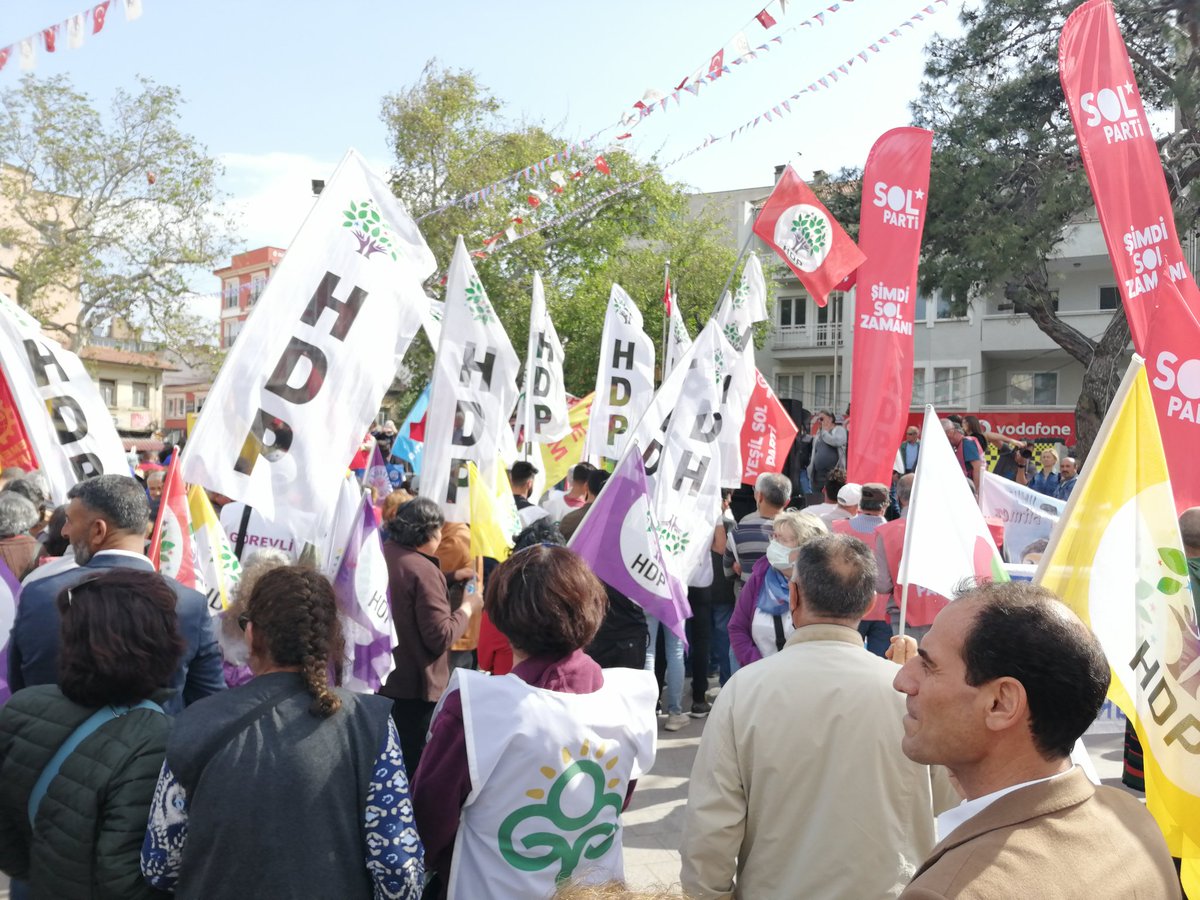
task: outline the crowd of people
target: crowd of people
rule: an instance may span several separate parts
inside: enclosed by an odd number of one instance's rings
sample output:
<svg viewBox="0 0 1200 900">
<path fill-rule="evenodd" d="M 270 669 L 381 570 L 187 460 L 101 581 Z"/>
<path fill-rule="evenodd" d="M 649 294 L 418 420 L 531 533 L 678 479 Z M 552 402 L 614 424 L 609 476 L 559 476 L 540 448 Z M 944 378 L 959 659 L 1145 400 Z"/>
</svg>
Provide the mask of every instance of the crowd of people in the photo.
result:
<svg viewBox="0 0 1200 900">
<path fill-rule="evenodd" d="M 204 595 L 156 572 L 145 552 L 163 480 L 108 474 L 79 482 L 56 510 L 39 472 L 0 473 L 0 561 L 21 585 L 7 655 L 10 699 L 0 710 L 0 862 L 16 898 L 257 897 L 489 898 L 625 896 L 620 817 L 655 760 L 657 734 L 706 718 L 689 788 L 682 842 L 681 895 L 689 898 L 1102 896 L 1178 898 L 1180 885 L 1159 829 L 1136 799 L 1090 782 L 1071 754 L 1105 699 L 1110 670 L 1094 634 L 1050 593 L 1029 583 L 974 584 L 952 599 L 910 585 L 901 638 L 899 565 L 921 434 L 909 428 L 890 484 L 846 481 L 847 427 L 828 410 L 815 415 L 799 482 L 768 472 L 740 493 L 725 492 L 706 564 L 690 581 L 686 641 L 606 582 L 565 546 L 604 490 L 608 472 L 582 462 L 539 498 L 535 465 L 517 461 L 508 474 L 522 527 L 506 560 L 472 558 L 469 526 L 448 521 L 405 469 L 378 507 L 394 636 L 393 668 L 376 695 L 342 689 L 347 637 L 330 581 L 303 562 L 288 528 L 220 495 L 212 497 L 243 569 L 228 606 L 214 617 Z M 978 488 L 988 441 L 1005 444 L 995 471 L 1046 495 L 1070 496 L 1075 461 L 1046 450 L 1035 468 L 1029 448 L 965 419 L 942 422 L 966 480 Z M 1193 575 L 1200 573 L 1200 509 L 1181 519 Z"/>
</svg>

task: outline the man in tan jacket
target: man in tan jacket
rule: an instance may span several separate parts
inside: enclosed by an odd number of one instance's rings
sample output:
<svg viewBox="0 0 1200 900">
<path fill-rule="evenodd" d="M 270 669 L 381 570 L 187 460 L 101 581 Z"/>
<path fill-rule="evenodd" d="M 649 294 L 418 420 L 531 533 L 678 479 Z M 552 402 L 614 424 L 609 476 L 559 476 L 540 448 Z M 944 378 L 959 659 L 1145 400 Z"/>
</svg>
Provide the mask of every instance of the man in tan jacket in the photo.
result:
<svg viewBox="0 0 1200 900">
<path fill-rule="evenodd" d="M 1111 672 L 1097 638 L 1053 593 L 1033 584 L 1012 582 L 976 586 L 940 612 L 917 652 L 897 673 L 893 686 L 907 697 L 902 750 L 914 762 L 947 766 L 967 800 L 938 818 L 939 842 L 900 897 L 915 900 L 1018 897 L 1178 899 L 1181 890 L 1165 842 L 1154 820 L 1135 798 L 1119 790 L 1094 786 L 1069 759 L 1072 747 L 1098 713 L 1107 692 Z"/>
</svg>

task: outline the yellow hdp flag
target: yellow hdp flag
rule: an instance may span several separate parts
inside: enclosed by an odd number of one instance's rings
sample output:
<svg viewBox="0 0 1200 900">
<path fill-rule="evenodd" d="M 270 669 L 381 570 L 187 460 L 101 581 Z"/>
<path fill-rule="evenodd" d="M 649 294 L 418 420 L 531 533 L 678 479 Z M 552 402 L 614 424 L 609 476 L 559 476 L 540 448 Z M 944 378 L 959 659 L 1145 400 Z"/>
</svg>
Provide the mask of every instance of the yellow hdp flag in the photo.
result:
<svg viewBox="0 0 1200 900">
<path fill-rule="evenodd" d="M 565 478 L 570 468 L 581 461 L 586 440 L 593 393 L 582 398 L 569 410 L 568 419 L 571 429 L 570 433 L 559 441 L 541 445 L 542 470 L 545 476 L 544 484 L 547 488 L 560 482 Z"/>
<path fill-rule="evenodd" d="M 204 588 L 208 592 L 210 609 L 214 614 L 229 607 L 231 589 L 241 578 L 241 567 L 207 495 L 201 485 L 192 485 L 187 492 L 188 507 L 192 533 L 192 543 L 198 580 L 203 580 Z"/>
<path fill-rule="evenodd" d="M 498 483 L 494 490 L 480 474 L 474 462 L 468 462 L 470 527 L 470 550 L 472 557 L 485 556 L 500 560 L 507 559 L 513 545 L 512 535 L 520 529 L 520 523 L 507 474 L 502 463 L 497 466 Z"/>
<path fill-rule="evenodd" d="M 1102 644 L 1113 673 L 1108 697 L 1134 722 L 1143 749 L 1147 807 L 1161 827 L 1172 855 L 1183 859 L 1184 886 L 1191 896 L 1200 896 L 1200 638 L 1166 462 L 1143 360 L 1136 355 L 1103 422 L 1092 452 L 1034 579 L 1060 596 L 1093 629 Z"/>
</svg>

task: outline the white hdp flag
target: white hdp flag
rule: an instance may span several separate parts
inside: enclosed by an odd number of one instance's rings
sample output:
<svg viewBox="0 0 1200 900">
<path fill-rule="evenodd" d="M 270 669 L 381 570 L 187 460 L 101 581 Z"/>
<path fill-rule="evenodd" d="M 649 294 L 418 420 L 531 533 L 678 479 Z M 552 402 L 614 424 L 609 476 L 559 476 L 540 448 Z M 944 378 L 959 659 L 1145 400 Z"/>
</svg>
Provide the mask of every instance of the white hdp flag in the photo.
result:
<svg viewBox="0 0 1200 900">
<path fill-rule="evenodd" d="M 320 195 L 218 374 L 182 459 L 184 478 L 254 506 L 266 519 L 284 518 L 298 535 L 317 543 L 328 530 L 346 469 L 419 327 L 427 300 L 421 284 L 437 265 L 409 213 L 356 151 L 350 149 Z"/>
<path fill-rule="evenodd" d="M 661 547 L 669 574 L 685 584 L 708 557 L 715 524 L 721 515 L 720 452 L 719 436 L 724 424 L 720 416 L 720 379 L 715 360 L 733 353 L 715 323 L 710 321 L 697 337 L 695 343 L 664 382 L 630 436 L 625 453 L 642 451 L 651 500 L 650 506 L 659 529 Z"/>
<path fill-rule="evenodd" d="M 129 465 L 111 413 L 78 356 L 44 334 L 35 320 L 4 296 L 0 294 L 0 364 L 41 470 L 46 474 L 55 504 L 65 503 L 67 490 L 81 479 L 100 473 L 130 475 Z"/>
<path fill-rule="evenodd" d="M 756 367 L 753 342 L 753 325 L 767 318 L 766 301 L 766 284 L 757 255 L 751 254 L 744 269 L 736 292 L 732 295 L 726 294 L 716 314 L 717 325 L 734 351 L 732 365 L 725 368 L 727 378 L 722 384 L 723 391 L 721 412 L 723 425 L 720 439 L 722 454 L 722 487 L 736 489 L 742 482 L 743 470 L 740 435 L 746 412 L 756 385 Z"/>
<path fill-rule="evenodd" d="M 602 334 L 596 388 L 589 416 L 589 423 L 583 459 L 596 461 L 602 458 L 619 459 L 625 449 L 630 431 L 637 423 L 649 404 L 654 390 L 655 343 L 644 333 L 642 313 L 626 292 L 614 283 L 611 292 Z"/>
<path fill-rule="evenodd" d="M 517 378 L 521 365 L 475 271 L 460 236 L 449 268 L 442 336 L 434 365 L 421 476 L 421 494 L 438 501 L 448 521 L 469 522 L 468 463 L 473 461 L 489 483 L 496 483 L 497 456 L 515 454 L 509 420 L 517 399 Z"/>
<path fill-rule="evenodd" d="M 681 315 L 677 296 L 673 295 L 669 313 L 668 330 L 664 362 L 663 376 L 665 380 L 692 346 L 692 341 Z"/>
<path fill-rule="evenodd" d="M 523 389 L 518 409 L 517 423 L 524 428 L 524 444 L 556 442 L 570 432 L 563 371 L 563 349 L 546 307 L 543 285 L 539 273 L 534 272 L 529 337 L 527 348 Z"/>
<path fill-rule="evenodd" d="M 927 404 L 921 440 L 921 447 L 908 513 L 904 548 L 897 581 L 902 584 L 915 584 L 946 597 L 954 597 L 959 584 L 965 579 L 973 578 L 1007 581 L 1009 577 L 1002 567 L 996 546 L 956 455 L 932 406 Z"/>
</svg>

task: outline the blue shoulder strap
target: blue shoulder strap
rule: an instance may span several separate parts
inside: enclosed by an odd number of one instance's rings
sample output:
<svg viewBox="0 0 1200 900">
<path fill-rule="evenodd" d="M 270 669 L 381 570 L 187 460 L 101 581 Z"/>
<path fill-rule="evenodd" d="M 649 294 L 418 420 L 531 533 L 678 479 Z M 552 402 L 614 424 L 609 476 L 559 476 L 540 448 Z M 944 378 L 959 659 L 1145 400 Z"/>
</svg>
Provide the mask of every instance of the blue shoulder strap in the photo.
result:
<svg viewBox="0 0 1200 900">
<path fill-rule="evenodd" d="M 131 706 L 106 706 L 99 709 L 77 727 L 67 738 L 51 758 L 36 780 L 28 801 L 28 817 L 32 828 L 38 810 L 50 784 L 57 775 L 66 759 L 83 741 L 109 721 L 124 715 L 133 709 L 149 709 L 165 715 L 164 709 L 156 703 L 148 699 Z"/>
</svg>

